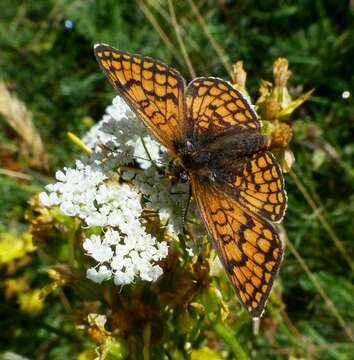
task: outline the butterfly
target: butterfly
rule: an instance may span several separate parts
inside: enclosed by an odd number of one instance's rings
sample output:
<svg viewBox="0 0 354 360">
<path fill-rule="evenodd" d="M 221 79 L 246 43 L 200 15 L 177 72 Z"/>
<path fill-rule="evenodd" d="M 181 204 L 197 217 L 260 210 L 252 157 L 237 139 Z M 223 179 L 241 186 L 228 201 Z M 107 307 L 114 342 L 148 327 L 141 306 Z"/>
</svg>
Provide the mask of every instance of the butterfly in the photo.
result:
<svg viewBox="0 0 354 360">
<path fill-rule="evenodd" d="M 160 143 L 166 147 L 172 156 L 186 171 L 190 180 L 193 195 L 214 247 L 235 289 L 239 299 L 254 319 L 261 317 L 276 275 L 282 260 L 282 244 L 271 222 L 279 222 L 283 217 L 286 209 L 287 199 L 282 172 L 276 160 L 268 149 L 269 139 L 260 133 L 260 123 L 255 112 L 246 99 L 231 85 L 222 79 L 211 77 L 196 78 L 186 86 L 184 78 L 177 71 L 161 62 L 151 58 L 120 51 L 106 44 L 97 44 L 94 49 L 95 55 L 102 70 L 120 95 Z"/>
</svg>

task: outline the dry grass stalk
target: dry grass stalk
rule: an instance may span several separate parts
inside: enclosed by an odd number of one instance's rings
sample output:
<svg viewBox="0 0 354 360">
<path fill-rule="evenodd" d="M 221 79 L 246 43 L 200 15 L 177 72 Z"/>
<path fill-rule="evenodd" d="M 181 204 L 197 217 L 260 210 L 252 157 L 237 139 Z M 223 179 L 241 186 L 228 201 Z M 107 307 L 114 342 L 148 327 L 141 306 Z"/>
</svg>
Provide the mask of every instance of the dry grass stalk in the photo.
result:
<svg viewBox="0 0 354 360">
<path fill-rule="evenodd" d="M 16 95 L 10 93 L 3 81 L 0 81 L 0 113 L 8 123 L 19 136 L 22 141 L 19 147 L 20 154 L 30 160 L 31 165 L 41 169 L 47 170 L 48 168 L 47 156 L 45 152 L 44 147 L 40 135 L 34 125 L 31 112 L 27 109 L 25 104 L 20 100 L 18 99 Z"/>
</svg>

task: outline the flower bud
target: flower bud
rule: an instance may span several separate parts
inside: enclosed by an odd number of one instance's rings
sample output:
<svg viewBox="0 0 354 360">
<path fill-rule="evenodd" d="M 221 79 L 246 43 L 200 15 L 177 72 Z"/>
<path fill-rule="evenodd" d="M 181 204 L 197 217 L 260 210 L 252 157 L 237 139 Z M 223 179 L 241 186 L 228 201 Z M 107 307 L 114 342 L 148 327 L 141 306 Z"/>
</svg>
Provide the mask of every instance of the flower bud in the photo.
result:
<svg viewBox="0 0 354 360">
<path fill-rule="evenodd" d="M 272 133 L 271 138 L 271 148 L 276 150 L 285 149 L 288 147 L 293 135 L 293 131 L 291 127 L 287 124 L 286 123 L 282 123 L 276 127 Z"/>
<path fill-rule="evenodd" d="M 271 98 L 267 98 L 261 105 L 262 119 L 271 121 L 277 119 L 280 112 L 281 108 L 281 106 L 275 99 Z"/>
<path fill-rule="evenodd" d="M 232 78 L 233 86 L 244 95 L 248 97 L 249 97 L 249 95 L 246 89 L 246 82 L 247 74 L 243 67 L 243 61 L 238 61 L 233 65 Z"/>
<path fill-rule="evenodd" d="M 235 86 L 236 85 L 245 88 L 246 84 L 246 82 L 247 74 L 243 67 L 243 61 L 238 61 L 233 65 L 232 80 Z"/>
<path fill-rule="evenodd" d="M 273 65 L 273 73 L 275 86 L 272 92 L 272 97 L 278 101 L 283 109 L 287 108 L 292 101 L 291 97 L 286 86 L 287 86 L 287 82 L 291 75 L 291 71 L 288 68 L 288 60 L 284 58 L 278 58 Z"/>
<path fill-rule="evenodd" d="M 273 74 L 274 78 L 275 86 L 280 87 L 286 87 L 288 79 L 289 79 L 292 73 L 291 72 L 288 68 L 288 60 L 284 58 L 279 58 L 274 62 L 273 67 Z"/>
</svg>

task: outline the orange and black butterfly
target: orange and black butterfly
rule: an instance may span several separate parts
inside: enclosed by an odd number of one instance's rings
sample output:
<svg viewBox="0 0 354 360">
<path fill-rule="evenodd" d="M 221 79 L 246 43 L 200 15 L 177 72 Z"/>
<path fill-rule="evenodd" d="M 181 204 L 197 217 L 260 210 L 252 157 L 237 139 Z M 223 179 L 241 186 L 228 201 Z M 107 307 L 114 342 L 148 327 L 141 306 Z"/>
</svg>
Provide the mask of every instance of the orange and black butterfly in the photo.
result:
<svg viewBox="0 0 354 360">
<path fill-rule="evenodd" d="M 273 155 L 267 150 L 268 138 L 260 133 L 260 124 L 254 111 L 242 95 L 227 82 L 220 79 L 210 77 L 193 79 L 186 87 L 183 77 L 175 70 L 160 62 L 150 58 L 119 51 L 107 45 L 101 44 L 95 46 L 95 54 L 101 68 L 110 80 L 120 95 L 143 122 L 159 142 L 167 148 L 172 155 L 188 173 L 195 199 L 214 246 L 241 301 L 253 318 L 260 318 L 282 259 L 282 245 L 277 233 L 270 222 L 280 222 L 285 212 L 287 200 L 282 173 Z"/>
</svg>

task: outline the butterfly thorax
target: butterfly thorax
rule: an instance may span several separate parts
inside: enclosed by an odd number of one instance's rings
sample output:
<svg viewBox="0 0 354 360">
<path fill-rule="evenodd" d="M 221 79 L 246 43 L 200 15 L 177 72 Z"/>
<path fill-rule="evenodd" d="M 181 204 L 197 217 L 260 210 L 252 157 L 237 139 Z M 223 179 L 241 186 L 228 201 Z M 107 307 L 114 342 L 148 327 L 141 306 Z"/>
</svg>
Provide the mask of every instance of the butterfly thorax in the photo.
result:
<svg viewBox="0 0 354 360">
<path fill-rule="evenodd" d="M 180 163 L 188 172 L 193 173 L 201 177 L 213 177 L 214 171 L 217 170 L 227 171 L 231 170 L 229 165 L 232 164 L 233 166 L 245 158 L 268 148 L 269 142 L 267 136 L 254 132 L 245 131 L 234 133 L 230 132 L 221 134 L 215 137 L 199 143 L 188 139 L 185 143 L 176 144 L 176 148 L 180 158 Z"/>
</svg>

